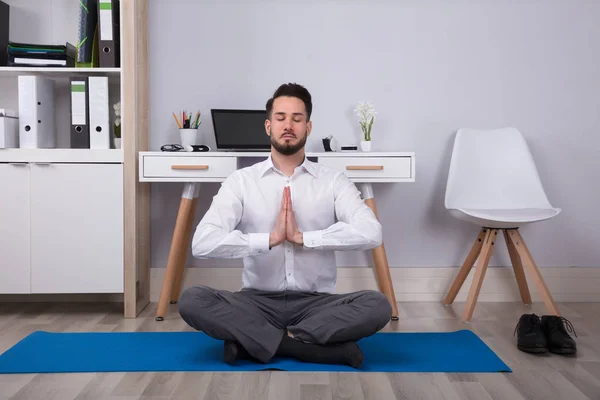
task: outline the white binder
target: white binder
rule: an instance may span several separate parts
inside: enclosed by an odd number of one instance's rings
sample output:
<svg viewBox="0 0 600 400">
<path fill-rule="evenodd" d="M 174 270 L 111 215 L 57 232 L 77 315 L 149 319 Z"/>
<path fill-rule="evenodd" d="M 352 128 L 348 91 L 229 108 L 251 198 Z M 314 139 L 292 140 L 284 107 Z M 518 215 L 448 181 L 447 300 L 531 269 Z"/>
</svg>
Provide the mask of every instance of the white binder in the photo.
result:
<svg viewBox="0 0 600 400">
<path fill-rule="evenodd" d="M 93 77 L 89 76 L 89 110 L 90 132 L 90 148 L 95 149 L 110 149 L 110 136 L 109 113 L 109 92 L 108 77 Z"/>
<path fill-rule="evenodd" d="M 20 148 L 55 148 L 57 144 L 57 138 L 55 118 L 55 83 L 52 79 L 40 76 L 26 75 L 19 75 L 18 80 L 19 129 Z"/>
</svg>

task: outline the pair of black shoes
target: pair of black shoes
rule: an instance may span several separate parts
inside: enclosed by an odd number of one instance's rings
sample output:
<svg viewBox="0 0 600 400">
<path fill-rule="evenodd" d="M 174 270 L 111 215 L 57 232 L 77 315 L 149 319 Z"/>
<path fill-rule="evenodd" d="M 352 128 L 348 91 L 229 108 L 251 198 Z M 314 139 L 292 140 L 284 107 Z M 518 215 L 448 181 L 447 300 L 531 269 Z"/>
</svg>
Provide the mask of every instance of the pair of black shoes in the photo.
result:
<svg viewBox="0 0 600 400">
<path fill-rule="evenodd" d="M 520 319 L 515 329 L 516 334 L 518 331 L 517 340 L 517 346 L 519 350 L 530 353 L 544 353 L 548 351 L 556 354 L 571 355 L 576 353 L 576 344 L 574 340 L 567 331 L 566 327 L 577 336 L 570 321 L 560 316 L 545 315 L 540 317 L 535 314 L 523 314 Z"/>
</svg>

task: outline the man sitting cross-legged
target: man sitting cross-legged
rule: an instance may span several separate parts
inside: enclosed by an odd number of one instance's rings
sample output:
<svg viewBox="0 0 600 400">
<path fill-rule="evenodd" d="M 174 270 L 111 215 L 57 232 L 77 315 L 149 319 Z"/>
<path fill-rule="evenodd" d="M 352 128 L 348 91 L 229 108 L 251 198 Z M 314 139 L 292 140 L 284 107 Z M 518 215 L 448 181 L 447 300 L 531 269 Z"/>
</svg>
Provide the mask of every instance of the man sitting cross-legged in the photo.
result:
<svg viewBox="0 0 600 400">
<path fill-rule="evenodd" d="M 350 365 L 359 369 L 364 357 L 356 342 L 381 330 L 391 318 L 392 309 L 386 297 L 378 291 L 366 290 L 345 294 L 334 294 L 337 268 L 334 251 L 371 249 L 382 244 L 382 228 L 371 209 L 364 203 L 356 186 L 342 172 L 324 167 L 307 159 L 304 147 L 312 128 L 311 114 L 312 108 L 311 96 L 305 88 L 296 84 L 285 84 L 279 87 L 267 104 L 266 134 L 270 135 L 271 151 L 267 160 L 236 171 L 225 180 L 195 232 L 192 242 L 193 256 L 200 258 L 244 258 L 242 290 L 233 292 L 202 286 L 189 287 L 183 292 L 179 301 L 179 311 L 186 323 L 214 338 L 225 341 L 224 352 L 225 361 L 231 364 L 241 358 L 253 359 L 265 363 L 275 356 L 291 357 L 307 362 Z"/>
</svg>

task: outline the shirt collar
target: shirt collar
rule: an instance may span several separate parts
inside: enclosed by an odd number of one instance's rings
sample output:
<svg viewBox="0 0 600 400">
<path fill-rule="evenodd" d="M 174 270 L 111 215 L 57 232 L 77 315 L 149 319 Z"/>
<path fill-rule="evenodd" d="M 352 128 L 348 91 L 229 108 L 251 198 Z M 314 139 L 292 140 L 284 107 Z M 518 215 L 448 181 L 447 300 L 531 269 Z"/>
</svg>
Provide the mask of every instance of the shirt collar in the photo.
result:
<svg viewBox="0 0 600 400">
<path fill-rule="evenodd" d="M 314 177 L 318 176 L 317 175 L 314 164 L 315 163 L 311 162 L 305 155 L 303 162 L 299 166 L 309 173 Z M 273 163 L 271 155 L 269 154 L 268 158 L 264 161 L 260 172 L 260 176 L 263 177 L 267 171 L 272 170 L 277 170 Z"/>
</svg>

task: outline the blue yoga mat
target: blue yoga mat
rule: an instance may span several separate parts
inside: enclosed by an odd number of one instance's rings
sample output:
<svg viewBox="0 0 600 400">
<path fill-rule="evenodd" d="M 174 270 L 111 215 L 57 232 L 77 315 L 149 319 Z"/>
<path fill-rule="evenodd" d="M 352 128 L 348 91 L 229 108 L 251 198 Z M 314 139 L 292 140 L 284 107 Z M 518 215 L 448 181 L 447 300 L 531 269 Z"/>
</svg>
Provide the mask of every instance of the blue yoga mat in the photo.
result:
<svg viewBox="0 0 600 400">
<path fill-rule="evenodd" d="M 305 363 L 285 358 L 273 358 L 269 364 L 241 361 L 233 367 L 223 362 L 223 342 L 212 338 L 201 332 L 95 332 L 53 333 L 36 330 L 0 356 L 0 373 L 115 372 L 176 371 L 256 371 L 270 369 L 289 371 L 320 371 L 337 372 L 358 370 L 348 366 Z M 454 332 L 398 333 L 377 333 L 358 342 L 364 354 L 364 361 L 360 372 L 513 372 L 481 339 L 468 329 Z"/>
</svg>

